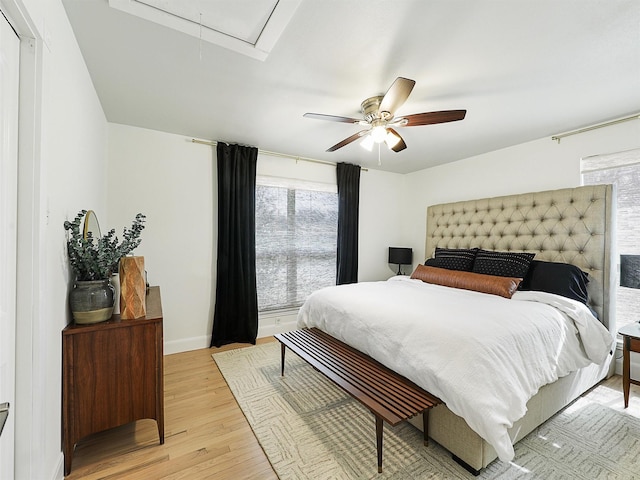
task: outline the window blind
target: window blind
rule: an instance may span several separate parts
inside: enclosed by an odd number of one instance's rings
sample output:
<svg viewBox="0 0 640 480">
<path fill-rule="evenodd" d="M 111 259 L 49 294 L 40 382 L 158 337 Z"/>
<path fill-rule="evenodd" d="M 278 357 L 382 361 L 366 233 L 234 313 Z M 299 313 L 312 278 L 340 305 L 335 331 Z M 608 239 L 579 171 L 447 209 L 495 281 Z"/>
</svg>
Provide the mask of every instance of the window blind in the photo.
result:
<svg viewBox="0 0 640 480">
<path fill-rule="evenodd" d="M 335 284 L 338 205 L 336 185 L 317 183 L 294 179 L 276 177 L 258 176 L 256 188 L 256 264 L 258 299 L 258 308 L 261 312 L 280 309 L 300 307 L 309 294 L 318 289 Z"/>
</svg>

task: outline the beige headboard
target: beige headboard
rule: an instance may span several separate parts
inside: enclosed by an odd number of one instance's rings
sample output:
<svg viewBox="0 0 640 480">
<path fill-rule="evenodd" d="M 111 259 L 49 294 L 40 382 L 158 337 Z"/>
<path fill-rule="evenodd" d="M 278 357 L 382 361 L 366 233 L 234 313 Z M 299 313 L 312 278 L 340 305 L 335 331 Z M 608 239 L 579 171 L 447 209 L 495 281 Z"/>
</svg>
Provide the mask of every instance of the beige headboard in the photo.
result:
<svg viewBox="0 0 640 480">
<path fill-rule="evenodd" d="M 489 250 L 531 252 L 536 254 L 533 259 L 569 263 L 577 266 L 589 274 L 589 284 L 590 304 L 611 332 L 615 332 L 615 318 L 612 298 L 615 294 L 616 271 L 614 234 L 615 210 L 615 197 L 612 185 L 596 185 L 443 204 L 427 207 L 426 258 L 433 256 L 436 247 L 453 248 L 472 248 L 477 247 Z"/>
</svg>

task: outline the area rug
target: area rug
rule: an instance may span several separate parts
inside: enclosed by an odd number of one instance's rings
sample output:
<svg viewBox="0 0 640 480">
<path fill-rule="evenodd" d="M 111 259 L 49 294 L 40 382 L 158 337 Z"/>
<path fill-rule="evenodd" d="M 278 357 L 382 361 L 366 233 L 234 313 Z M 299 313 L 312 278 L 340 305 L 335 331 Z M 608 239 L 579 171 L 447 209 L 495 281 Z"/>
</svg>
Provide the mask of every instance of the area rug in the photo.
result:
<svg viewBox="0 0 640 480">
<path fill-rule="evenodd" d="M 375 422 L 372 414 L 292 352 L 287 351 L 285 377 L 280 377 L 280 344 L 275 342 L 214 354 L 214 358 L 270 462 L 280 479 L 472 479 L 564 479 L 607 480 L 640 478 L 640 420 L 582 397 L 516 444 L 514 462 L 493 462 L 475 478 L 452 460 L 448 452 L 431 440 L 426 448 L 422 440 L 422 433 L 406 422 L 395 427 L 384 425 L 383 473 L 377 474 Z"/>
</svg>

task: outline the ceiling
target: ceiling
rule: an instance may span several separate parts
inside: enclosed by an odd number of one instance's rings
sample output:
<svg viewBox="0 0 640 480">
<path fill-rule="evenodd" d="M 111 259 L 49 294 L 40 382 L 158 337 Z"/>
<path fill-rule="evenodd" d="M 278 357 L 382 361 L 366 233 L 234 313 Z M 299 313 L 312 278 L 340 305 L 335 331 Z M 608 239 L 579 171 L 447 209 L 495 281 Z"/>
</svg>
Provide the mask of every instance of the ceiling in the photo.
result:
<svg viewBox="0 0 640 480">
<path fill-rule="evenodd" d="M 255 11 L 251 7 L 267 0 L 194 0 L 188 9 L 195 18 L 180 31 L 169 27 L 155 12 L 156 22 L 110 6 L 108 0 L 62 0 L 108 121 L 200 138 L 256 146 L 264 150 L 336 162 L 345 161 L 388 171 L 407 173 L 640 112 L 640 2 L 636 0 L 273 0 L 266 3 L 286 13 Z M 397 154 L 382 147 L 380 167 L 377 149 L 369 153 L 354 142 L 330 154 L 324 150 L 362 129 L 361 126 L 302 118 L 305 112 L 361 118 L 360 103 L 368 97 L 383 94 L 399 75 L 417 81 L 414 90 L 395 116 L 442 110 L 467 109 L 465 120 L 443 124 L 398 128 L 408 147 Z M 185 0 L 148 0 L 158 8 L 184 8 Z M 234 28 L 246 37 L 237 49 L 224 38 L 235 35 Z M 112 5 L 137 2 L 133 0 L 112 0 Z M 247 8 L 229 8 L 231 2 Z"/>
</svg>

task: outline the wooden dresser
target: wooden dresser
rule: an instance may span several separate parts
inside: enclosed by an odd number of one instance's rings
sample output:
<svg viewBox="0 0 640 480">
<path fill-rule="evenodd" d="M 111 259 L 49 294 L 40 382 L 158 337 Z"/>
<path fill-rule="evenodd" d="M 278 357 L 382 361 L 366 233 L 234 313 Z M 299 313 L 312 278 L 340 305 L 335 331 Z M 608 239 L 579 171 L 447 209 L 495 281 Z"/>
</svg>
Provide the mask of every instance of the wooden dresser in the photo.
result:
<svg viewBox="0 0 640 480">
<path fill-rule="evenodd" d="M 156 419 L 160 444 L 164 443 L 163 353 L 163 323 L 160 288 L 150 287 L 146 300 L 146 317 L 133 320 L 121 320 L 119 315 L 113 315 L 109 321 L 90 325 L 69 324 L 62 332 L 62 437 L 65 476 L 70 473 L 73 453 L 76 443 L 85 436 L 141 419 Z"/>
</svg>

